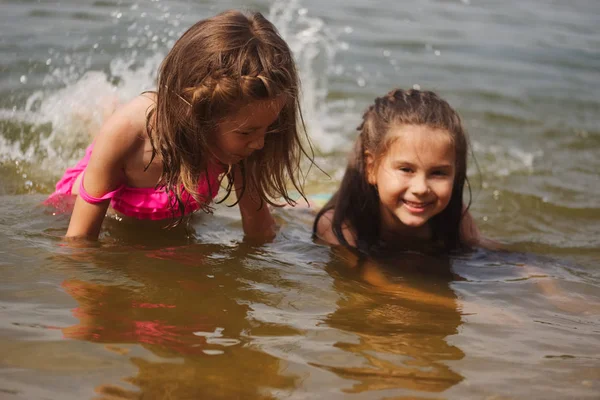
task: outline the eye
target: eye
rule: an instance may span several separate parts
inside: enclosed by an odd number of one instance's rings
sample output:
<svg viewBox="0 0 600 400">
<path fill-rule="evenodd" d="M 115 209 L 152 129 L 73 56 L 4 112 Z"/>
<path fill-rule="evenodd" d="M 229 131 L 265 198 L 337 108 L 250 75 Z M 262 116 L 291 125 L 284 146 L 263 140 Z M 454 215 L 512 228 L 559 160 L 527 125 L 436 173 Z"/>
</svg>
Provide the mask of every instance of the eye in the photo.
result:
<svg viewBox="0 0 600 400">
<path fill-rule="evenodd" d="M 274 123 L 268 126 L 265 132 L 265 135 L 267 135 L 279 132 L 281 130 L 279 126 L 279 124 L 277 124 L 277 122 Z"/>
<path fill-rule="evenodd" d="M 431 175 L 435 177 L 439 177 L 442 178 L 450 176 L 450 172 L 446 170 L 436 170 L 432 172 Z"/>
<path fill-rule="evenodd" d="M 400 171 L 406 173 L 412 173 L 413 171 L 413 169 L 409 167 L 403 166 L 402 166 L 397 169 Z"/>
</svg>

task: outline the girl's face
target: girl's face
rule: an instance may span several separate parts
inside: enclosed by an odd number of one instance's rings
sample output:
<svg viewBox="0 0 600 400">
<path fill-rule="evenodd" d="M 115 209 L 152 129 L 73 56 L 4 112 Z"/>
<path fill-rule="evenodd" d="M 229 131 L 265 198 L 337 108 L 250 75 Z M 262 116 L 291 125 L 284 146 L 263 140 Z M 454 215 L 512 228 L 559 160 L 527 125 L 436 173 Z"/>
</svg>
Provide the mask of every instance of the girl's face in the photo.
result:
<svg viewBox="0 0 600 400">
<path fill-rule="evenodd" d="M 213 148 L 213 154 L 219 161 L 225 164 L 235 164 L 248 157 L 255 151 L 263 148 L 265 139 L 270 126 L 276 121 L 285 103 L 285 98 L 281 97 L 276 99 L 251 102 L 242 106 L 218 124 L 217 135 Z"/>
<path fill-rule="evenodd" d="M 392 142 L 383 158 L 377 162 L 370 153 L 366 155 L 368 179 L 370 184 L 376 185 L 379 196 L 382 221 L 382 229 L 399 232 L 421 228 L 424 234 L 429 234 L 426 222 L 446 208 L 451 198 L 456 169 L 455 165 L 455 149 L 448 131 L 429 127 L 424 125 L 403 125 L 390 132 Z"/>
</svg>

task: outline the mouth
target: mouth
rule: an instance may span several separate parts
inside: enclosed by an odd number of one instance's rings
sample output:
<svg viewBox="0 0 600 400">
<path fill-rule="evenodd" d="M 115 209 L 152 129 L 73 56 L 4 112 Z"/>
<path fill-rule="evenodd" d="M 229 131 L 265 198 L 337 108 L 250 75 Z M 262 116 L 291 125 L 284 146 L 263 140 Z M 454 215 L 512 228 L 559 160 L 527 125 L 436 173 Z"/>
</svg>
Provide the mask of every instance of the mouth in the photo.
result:
<svg viewBox="0 0 600 400">
<path fill-rule="evenodd" d="M 421 213 L 427 210 L 428 207 L 434 204 L 434 201 L 424 202 L 415 202 L 403 199 L 402 202 L 404 205 L 410 212 L 415 213 Z"/>
<path fill-rule="evenodd" d="M 247 157 L 245 156 L 234 154 L 233 153 L 230 157 L 235 163 L 239 162 Z"/>
<path fill-rule="evenodd" d="M 254 153 L 252 152 L 249 153 L 244 155 L 234 154 L 233 157 L 239 160 L 241 160 L 245 159 L 249 157 Z"/>
</svg>

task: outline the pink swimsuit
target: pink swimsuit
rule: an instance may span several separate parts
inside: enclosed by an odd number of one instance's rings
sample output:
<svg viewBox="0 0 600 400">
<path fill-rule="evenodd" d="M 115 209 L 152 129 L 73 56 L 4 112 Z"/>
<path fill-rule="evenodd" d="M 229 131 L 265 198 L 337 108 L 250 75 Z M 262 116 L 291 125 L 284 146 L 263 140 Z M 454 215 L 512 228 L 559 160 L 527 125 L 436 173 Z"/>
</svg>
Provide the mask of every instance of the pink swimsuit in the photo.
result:
<svg viewBox="0 0 600 400">
<path fill-rule="evenodd" d="M 95 204 L 110 199 L 112 208 L 124 215 L 138 219 L 159 220 L 182 216 L 177 206 L 172 210 L 173 196 L 161 188 L 139 188 L 123 185 L 99 198 L 93 197 L 88 194 L 83 185 L 84 180 L 82 176 L 79 192 L 80 197 L 88 203 Z M 64 175 L 57 183 L 55 192 L 49 196 L 45 203 L 60 208 L 65 197 L 71 197 L 73 186 L 78 176 L 84 173 L 92 153 L 93 143 L 86 150 L 85 156 L 75 167 L 67 169 Z M 224 172 L 220 167 L 212 166 L 209 170 L 208 180 L 204 175 L 198 183 L 198 192 L 211 200 L 217 195 L 219 188 L 219 175 Z M 181 197 L 185 207 L 184 216 L 200 209 L 199 205 L 188 192 L 183 191 Z"/>
</svg>

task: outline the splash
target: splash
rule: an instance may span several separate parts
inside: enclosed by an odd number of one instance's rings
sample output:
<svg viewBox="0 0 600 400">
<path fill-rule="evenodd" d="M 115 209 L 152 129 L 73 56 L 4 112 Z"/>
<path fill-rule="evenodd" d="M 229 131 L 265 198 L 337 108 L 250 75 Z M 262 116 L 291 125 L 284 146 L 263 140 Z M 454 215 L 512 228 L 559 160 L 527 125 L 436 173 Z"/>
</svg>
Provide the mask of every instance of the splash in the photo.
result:
<svg viewBox="0 0 600 400">
<path fill-rule="evenodd" d="M 346 142 L 345 137 L 342 133 L 342 119 L 339 113 L 339 108 L 346 109 L 346 104 L 328 102 L 329 76 L 335 69 L 335 54 L 343 47 L 338 38 L 341 33 L 328 28 L 323 20 L 309 15 L 308 9 L 302 7 L 298 0 L 284 0 L 273 3 L 268 17 L 278 28 L 280 33 L 291 49 L 296 59 L 302 84 L 302 107 L 311 138 L 321 152 L 328 153 L 341 143 Z"/>
<path fill-rule="evenodd" d="M 126 102 L 145 90 L 152 89 L 159 65 L 176 38 L 184 31 L 183 15 L 168 19 L 161 17 L 170 10 L 161 10 L 148 25 L 136 13 L 136 9 L 132 6 L 129 21 L 125 21 L 125 14 L 119 16 L 119 24 L 130 24 L 115 37 L 121 44 L 112 61 L 101 69 L 92 62 L 95 52 L 84 56 L 53 53 L 54 57 L 61 59 L 63 64 L 52 63 L 40 86 L 26 98 L 22 105 L 0 110 L 0 162 L 5 165 L 17 163 L 31 176 L 40 176 L 49 182 L 55 180 L 64 169 L 76 163 L 108 114 L 119 104 Z M 340 46 L 337 37 L 339 33 L 329 29 L 321 19 L 314 17 L 296 0 L 276 0 L 270 8 L 268 18 L 275 24 L 295 55 L 302 83 L 302 102 L 305 120 L 311 139 L 319 152 L 328 153 L 344 142 L 343 125 L 340 110 L 347 109 L 347 103 L 328 102 L 329 75 L 334 68 L 334 58 Z M 101 49 L 103 45 L 90 42 L 93 49 Z"/>
<path fill-rule="evenodd" d="M 475 141 L 472 143 L 473 149 L 481 164 L 486 167 L 481 171 L 491 176 L 504 177 L 515 174 L 532 174 L 534 171 L 534 166 L 535 160 L 541 158 L 544 153 L 540 150 L 529 152 L 515 147 L 511 148 L 506 148 L 496 145 L 485 146 Z"/>
</svg>

